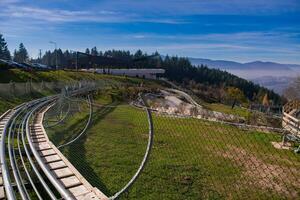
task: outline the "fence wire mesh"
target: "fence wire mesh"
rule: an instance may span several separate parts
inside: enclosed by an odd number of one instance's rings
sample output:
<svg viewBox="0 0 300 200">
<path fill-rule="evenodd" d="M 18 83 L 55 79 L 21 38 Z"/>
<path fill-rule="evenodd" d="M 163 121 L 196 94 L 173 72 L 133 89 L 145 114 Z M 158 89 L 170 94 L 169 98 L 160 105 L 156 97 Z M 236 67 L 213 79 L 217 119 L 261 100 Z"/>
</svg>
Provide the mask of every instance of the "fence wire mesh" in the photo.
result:
<svg viewBox="0 0 300 200">
<path fill-rule="evenodd" d="M 145 168 L 138 179 L 128 191 L 121 195 L 120 199 L 296 199 L 300 198 L 300 155 L 292 151 L 299 146 L 299 141 L 284 136 L 291 135 L 299 138 L 298 131 L 293 133 L 287 129 L 287 125 L 281 127 L 281 117 L 250 110 L 247 115 L 225 114 L 221 112 L 210 111 L 199 105 L 194 105 L 188 110 L 189 105 L 182 103 L 175 106 L 170 106 L 163 102 L 160 94 L 146 95 L 147 103 L 152 112 L 154 131 L 154 139 L 150 158 Z M 109 92 L 101 90 L 93 94 L 93 110 L 91 123 L 85 133 L 83 134 L 71 144 L 60 148 L 62 152 L 77 169 L 90 183 L 108 196 L 112 196 L 125 186 L 137 170 L 145 154 L 149 131 L 148 120 L 144 105 L 139 99 L 129 103 L 118 97 L 117 89 Z M 66 99 L 53 106 L 46 114 L 44 125 L 48 125 L 47 132 L 51 141 L 57 146 L 64 144 L 73 139 L 81 132 L 88 122 L 89 116 L 89 105 L 86 96 Z M 296 109 L 292 114 L 296 120 L 300 111 Z M 164 99 L 177 103 L 173 99 L 165 95 Z M 56 125 L 51 127 L 51 123 Z"/>
</svg>

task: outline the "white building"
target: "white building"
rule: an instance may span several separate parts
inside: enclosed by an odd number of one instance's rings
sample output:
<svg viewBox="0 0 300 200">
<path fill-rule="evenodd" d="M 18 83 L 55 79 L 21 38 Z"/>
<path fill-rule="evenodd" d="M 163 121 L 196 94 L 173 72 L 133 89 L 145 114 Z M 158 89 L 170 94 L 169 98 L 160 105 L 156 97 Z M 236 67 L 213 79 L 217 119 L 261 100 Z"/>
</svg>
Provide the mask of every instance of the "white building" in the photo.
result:
<svg viewBox="0 0 300 200">
<path fill-rule="evenodd" d="M 156 79 L 158 74 L 164 74 L 166 70 L 162 69 L 106 69 L 102 68 L 104 69 L 96 69 L 95 72 L 101 74 L 106 74 L 117 75 L 126 76 L 143 78 L 152 79 Z M 94 69 L 90 69 L 87 71 L 94 71 Z"/>
</svg>

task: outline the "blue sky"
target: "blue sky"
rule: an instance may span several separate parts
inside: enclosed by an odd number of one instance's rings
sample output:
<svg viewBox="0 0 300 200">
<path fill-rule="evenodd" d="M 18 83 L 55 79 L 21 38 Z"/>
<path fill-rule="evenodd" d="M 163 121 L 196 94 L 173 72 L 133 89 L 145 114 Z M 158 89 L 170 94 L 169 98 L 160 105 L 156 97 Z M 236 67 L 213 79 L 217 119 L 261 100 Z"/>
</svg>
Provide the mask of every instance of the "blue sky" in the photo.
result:
<svg viewBox="0 0 300 200">
<path fill-rule="evenodd" d="M 36 57 L 39 49 L 46 50 L 55 48 L 48 41 L 57 41 L 59 47 L 63 49 L 82 50 L 96 46 L 100 50 L 115 49 L 121 49 L 133 51 L 140 49 L 150 53 L 157 50 L 162 54 L 218 59 L 223 59 L 244 62 L 258 60 L 300 64 L 300 0 L 294 0 L 172 0 L 149 1 L 137 0 L 52 0 L 0 0 L 0 31 L 9 43 L 9 48 L 12 52 L 20 42 L 24 43 L 32 57 Z"/>
</svg>

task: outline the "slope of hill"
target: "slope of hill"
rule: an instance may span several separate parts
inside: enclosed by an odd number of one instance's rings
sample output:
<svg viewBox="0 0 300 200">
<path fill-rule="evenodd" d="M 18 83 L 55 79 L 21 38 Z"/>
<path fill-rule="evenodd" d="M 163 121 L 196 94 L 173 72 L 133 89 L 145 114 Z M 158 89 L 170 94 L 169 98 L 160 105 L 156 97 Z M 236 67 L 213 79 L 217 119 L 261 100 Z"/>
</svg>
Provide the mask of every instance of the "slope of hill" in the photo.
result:
<svg viewBox="0 0 300 200">
<path fill-rule="evenodd" d="M 256 83 L 266 87 L 267 88 L 274 90 L 275 92 L 279 94 L 283 94 L 285 89 L 289 86 L 294 79 L 294 78 L 289 77 L 285 76 L 280 77 L 268 76 L 262 76 L 264 77 L 260 77 L 252 79 L 250 80 Z"/>
<path fill-rule="evenodd" d="M 192 64 L 197 65 L 206 65 L 211 68 L 215 68 L 228 71 L 233 74 L 251 81 L 267 88 L 273 90 L 279 94 L 282 94 L 285 89 L 287 88 L 291 81 L 291 77 L 295 77 L 300 75 L 300 64 L 284 64 L 272 62 L 267 62 L 257 61 L 245 63 L 241 63 L 237 62 L 222 60 L 214 60 L 198 58 L 189 58 Z"/>
<path fill-rule="evenodd" d="M 242 65 L 244 64 L 232 61 L 220 60 L 214 60 L 198 58 L 189 58 L 189 59 L 193 65 L 207 65 L 209 67 L 223 69 L 230 69 L 235 68 L 233 69 L 238 69 L 244 66 Z"/>
<path fill-rule="evenodd" d="M 84 59 L 80 57 L 78 58 L 79 68 L 86 68 L 96 66 L 100 68 L 162 68 L 166 70 L 166 74 L 162 75 L 170 80 L 175 81 L 181 84 L 188 80 L 192 80 L 199 84 L 203 84 L 207 86 L 214 86 L 220 88 L 234 87 L 240 89 L 249 100 L 253 100 L 257 94 L 263 95 L 267 93 L 271 100 L 276 103 L 280 103 L 280 97 L 272 91 L 268 90 L 241 78 L 226 72 L 219 70 L 207 68 L 206 67 L 198 68 L 192 64 L 188 58 L 173 56 L 162 56 L 157 52 L 149 56 L 148 54 L 139 50 L 136 53 L 132 54 L 128 51 L 120 50 L 108 50 L 101 54 L 101 56 L 93 56 L 93 59 L 89 57 Z M 59 60 L 60 66 L 66 69 L 71 69 L 75 67 L 63 60 L 72 60 L 72 56 L 69 54 L 63 54 Z M 42 63 L 51 66 L 51 63 L 44 62 Z M 231 66 L 234 63 L 230 62 L 227 66 Z M 109 62 L 102 62 L 104 58 Z M 56 54 L 51 53 L 51 58 Z M 44 56 L 45 59 L 48 56 Z M 90 64 L 93 63 L 93 66 Z"/>
<path fill-rule="evenodd" d="M 17 69 L 12 69 L 8 70 L 0 70 L 0 114 L 9 109 L 24 102 L 29 101 L 32 99 L 41 97 L 59 92 L 58 88 L 73 82 L 77 82 L 82 80 L 93 81 L 97 81 L 98 84 L 103 84 L 108 83 L 112 86 L 117 85 L 115 86 L 125 85 L 129 87 L 133 85 L 140 85 L 142 82 L 146 84 L 150 87 L 158 88 L 160 86 L 155 81 L 151 81 L 142 79 L 125 77 L 119 76 L 103 75 L 84 72 L 66 71 L 61 70 L 57 71 L 25 71 Z M 48 87 L 48 83 L 52 83 L 50 88 Z"/>
<path fill-rule="evenodd" d="M 272 185 L 294 189 L 293 184 L 300 172 L 297 168 L 300 164 L 300 157 L 291 151 L 274 149 L 271 142 L 278 142 L 282 140 L 280 134 L 246 130 L 216 122 L 210 122 L 206 120 L 180 117 L 174 117 L 157 113 L 153 113 L 154 130 L 155 136 L 150 158 L 144 170 L 129 192 L 124 195 L 119 199 L 137 199 L 141 200 L 158 199 L 239 199 L 243 196 L 250 195 L 250 199 L 276 199 L 293 198 L 292 192 L 279 192 L 273 189 Z M 98 97 L 94 97 L 95 101 L 104 101 L 103 106 L 94 109 L 93 122 L 85 134 L 72 145 L 62 149 L 62 152 L 87 180 L 109 196 L 114 194 L 128 182 L 138 168 L 147 144 L 147 123 L 146 113 L 142 110 L 122 102 L 114 102 L 111 94 L 102 93 Z M 72 135 L 82 129 L 82 125 L 88 118 L 88 108 L 84 108 L 79 112 L 75 113 L 63 123 L 55 127 L 46 129 L 50 139 L 56 145 L 64 143 L 74 136 Z M 295 172 L 294 178 L 289 169 Z M 277 171 L 273 171 L 275 164 Z M 248 180 L 254 183 L 249 185 Z M 269 185 L 265 186 L 266 181 Z"/>
</svg>

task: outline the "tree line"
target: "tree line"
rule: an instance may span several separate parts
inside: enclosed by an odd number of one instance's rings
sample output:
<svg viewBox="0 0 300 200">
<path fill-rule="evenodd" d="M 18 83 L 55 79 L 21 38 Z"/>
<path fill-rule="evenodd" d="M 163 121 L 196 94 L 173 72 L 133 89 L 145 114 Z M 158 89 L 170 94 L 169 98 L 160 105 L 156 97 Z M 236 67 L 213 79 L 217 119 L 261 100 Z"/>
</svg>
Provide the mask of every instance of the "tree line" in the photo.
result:
<svg viewBox="0 0 300 200">
<path fill-rule="evenodd" d="M 8 48 L 7 43 L 4 38 L 2 34 L 0 34 L 0 59 L 8 60 L 12 60 L 21 63 L 28 61 L 29 57 L 28 52 L 23 43 L 20 43 L 20 44 L 17 50 L 16 48 L 12 57 L 11 54 Z"/>
<path fill-rule="evenodd" d="M 162 68 L 166 70 L 165 74 L 163 76 L 171 80 L 184 85 L 193 89 L 201 88 L 205 93 L 210 91 L 204 91 L 213 88 L 211 95 L 216 95 L 216 93 L 221 93 L 221 89 L 232 87 L 239 89 L 248 100 L 262 102 L 263 97 L 267 94 L 270 100 L 275 104 L 282 103 L 282 97 L 272 91 L 239 77 L 222 70 L 217 69 L 213 69 L 203 65 L 197 66 L 192 65 L 188 58 L 173 56 L 162 56 L 157 52 L 153 53 L 149 59 L 150 55 L 138 49 L 135 53 L 123 50 L 115 50 L 99 51 L 96 46 L 92 48 L 84 50 L 86 55 L 97 56 L 108 58 L 118 59 L 125 62 L 119 62 L 122 64 L 102 66 L 94 60 L 89 58 L 87 59 L 83 59 L 79 56 L 78 61 L 80 67 L 94 66 L 92 67 L 127 68 Z M 32 62 L 38 62 L 50 66 L 55 66 L 57 57 L 58 66 L 66 69 L 75 68 L 76 52 L 69 50 L 62 51 L 60 48 L 53 51 L 46 51 L 42 57 L 37 59 L 31 59 Z M 17 51 L 15 49 L 13 57 L 10 54 L 3 36 L 0 33 L 0 58 L 5 59 L 12 59 L 18 62 L 22 62 L 29 61 L 28 53 L 25 47 L 21 42 Z M 194 81 L 198 85 L 195 88 L 195 84 L 189 84 Z M 126 65 L 126 63 L 130 63 L 130 65 Z"/>
</svg>

